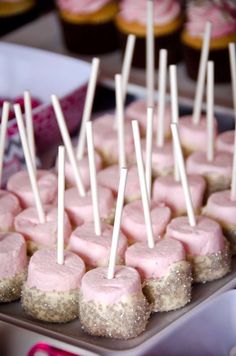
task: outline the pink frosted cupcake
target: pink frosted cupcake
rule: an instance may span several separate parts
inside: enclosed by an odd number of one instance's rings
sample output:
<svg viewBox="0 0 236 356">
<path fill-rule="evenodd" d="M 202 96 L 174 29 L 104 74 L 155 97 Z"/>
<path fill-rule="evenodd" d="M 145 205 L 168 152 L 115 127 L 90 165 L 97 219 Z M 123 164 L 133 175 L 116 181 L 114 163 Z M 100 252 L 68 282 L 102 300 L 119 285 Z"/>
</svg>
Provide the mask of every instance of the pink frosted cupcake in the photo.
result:
<svg viewBox="0 0 236 356">
<path fill-rule="evenodd" d="M 179 40 L 182 23 L 181 6 L 179 0 L 166 0 L 164 1 L 154 0 L 154 24 L 155 46 L 157 53 L 158 53 L 160 49 L 165 48 L 168 50 L 168 58 L 169 64 L 178 62 L 181 57 L 180 45 Z M 147 10 L 146 1 L 142 0 L 121 0 L 119 7 L 119 12 L 116 18 L 115 22 L 120 35 L 121 48 L 124 49 L 127 38 L 127 36 L 131 33 L 137 36 L 133 60 L 133 65 L 136 67 L 145 68 L 146 64 L 146 59 L 145 55 L 146 47 L 146 28 Z M 155 56 L 156 64 L 155 62 L 156 68 L 158 65 L 158 56 Z"/>
<path fill-rule="evenodd" d="M 194 0 L 187 3 L 187 21 L 182 36 L 182 42 L 183 44 L 185 61 L 188 75 L 193 79 L 196 80 L 197 76 L 203 35 L 206 22 L 209 21 L 212 23 L 212 35 L 210 47 L 209 59 L 215 62 L 215 78 L 216 82 L 230 82 L 230 71 L 228 51 L 228 43 L 236 41 L 236 5 L 235 1 L 225 0 L 219 0 L 215 1 L 209 0 Z"/>
<path fill-rule="evenodd" d="M 65 43 L 68 49 L 73 52 L 90 55 L 106 53 L 115 50 L 117 47 L 116 32 L 113 21 L 118 9 L 117 2 L 114 0 L 56 0 L 60 20 Z"/>
</svg>

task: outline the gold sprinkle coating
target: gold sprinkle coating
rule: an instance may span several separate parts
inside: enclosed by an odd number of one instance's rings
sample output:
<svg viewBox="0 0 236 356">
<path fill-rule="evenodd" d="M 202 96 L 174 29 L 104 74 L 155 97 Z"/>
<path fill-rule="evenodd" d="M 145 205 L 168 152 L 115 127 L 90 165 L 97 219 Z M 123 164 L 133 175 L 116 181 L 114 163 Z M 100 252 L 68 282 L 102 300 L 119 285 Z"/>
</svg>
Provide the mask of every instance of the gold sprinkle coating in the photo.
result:
<svg viewBox="0 0 236 356">
<path fill-rule="evenodd" d="M 20 273 L 19 273 L 13 277 L 8 278 L 4 278 L 0 280 L 0 303 L 11 302 L 16 300 L 20 298 L 22 286 L 26 279 L 27 273 L 27 269 L 25 269 L 25 270 Z"/>
<path fill-rule="evenodd" d="M 36 319 L 48 322 L 59 323 L 65 323 L 70 321 L 78 317 L 79 313 L 79 289 L 74 289 L 69 291 L 63 292 L 55 292 L 57 291 L 47 292 L 41 291 L 36 288 L 30 288 L 24 285 L 22 290 L 22 294 L 21 303 L 24 310 L 27 314 Z"/>
<path fill-rule="evenodd" d="M 150 308 L 146 299 L 142 294 L 127 298 L 127 300 L 112 304 L 99 303 L 95 301 L 88 301 L 84 299 L 82 293 L 80 295 L 80 319 L 83 330 L 92 335 L 110 337 L 120 339 L 127 339 L 135 337 L 145 330 L 150 314 Z"/>
<path fill-rule="evenodd" d="M 158 312 L 169 311 L 177 309 L 182 307 L 189 303 L 191 299 L 191 285 L 192 281 L 191 272 L 191 266 L 189 262 L 184 261 L 180 261 L 173 264 L 170 268 L 168 274 L 164 277 L 157 279 L 150 279 L 145 281 L 143 287 L 143 291 L 147 299 L 151 306 L 152 312 Z"/>
<path fill-rule="evenodd" d="M 228 241 L 225 238 L 225 247 L 223 251 L 222 251 L 204 256 L 195 256 L 187 255 L 187 260 L 191 263 L 192 267 L 193 281 L 195 283 L 203 283 L 221 278 L 231 271 L 231 255 Z"/>
</svg>

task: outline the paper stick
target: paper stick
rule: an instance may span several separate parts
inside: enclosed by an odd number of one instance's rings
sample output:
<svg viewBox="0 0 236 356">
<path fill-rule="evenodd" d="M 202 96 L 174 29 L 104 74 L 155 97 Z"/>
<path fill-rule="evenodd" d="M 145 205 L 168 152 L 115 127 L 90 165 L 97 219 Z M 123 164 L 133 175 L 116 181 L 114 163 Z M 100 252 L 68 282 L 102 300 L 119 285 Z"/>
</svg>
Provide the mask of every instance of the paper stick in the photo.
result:
<svg viewBox="0 0 236 356">
<path fill-rule="evenodd" d="M 172 122 L 174 123 L 178 123 L 179 121 L 179 117 L 178 98 L 177 79 L 177 74 L 176 65 L 171 65 L 170 68 L 170 88 L 171 102 Z M 178 164 L 175 149 L 173 146 L 174 161 L 175 159 L 174 170 L 174 177 L 176 182 L 179 182 L 180 180 L 179 172 L 178 168 Z"/>
<path fill-rule="evenodd" d="M 34 197 L 37 211 L 40 223 L 44 223 L 46 219 L 45 218 L 45 214 L 43 208 L 42 202 L 40 196 L 39 190 L 35 173 L 32 161 L 27 139 L 26 132 L 23 120 L 21 109 L 19 104 L 15 104 L 14 107 L 15 114 L 18 127 L 23 149 L 27 167 L 28 172 Z"/>
<path fill-rule="evenodd" d="M 122 167 L 126 167 L 125 143 L 124 122 L 124 112 L 122 88 L 122 79 L 120 74 L 116 74 L 115 77 L 115 83 L 116 103 L 116 120 L 118 125 L 117 130 L 118 128 L 118 135 L 119 155 L 119 162 L 120 170 Z"/>
<path fill-rule="evenodd" d="M 231 76 L 232 88 L 233 98 L 234 114 L 235 120 L 236 122 L 236 48 L 235 43 L 231 43 L 230 42 L 229 47 L 230 64 Z"/>
<path fill-rule="evenodd" d="M 96 166 L 95 162 L 94 145 L 93 137 L 92 122 L 90 121 L 86 123 L 86 125 L 87 145 L 89 162 L 90 182 L 92 198 L 93 207 L 94 223 L 95 233 L 97 236 L 101 236 L 101 223 L 99 209 L 98 187 L 97 184 Z"/>
<path fill-rule="evenodd" d="M 0 140 L 0 188 L 1 186 L 2 180 L 2 176 L 4 157 L 5 144 L 6 138 L 7 128 L 9 116 L 10 106 L 9 102 L 4 101 L 3 105 L 1 121 Z"/>
<path fill-rule="evenodd" d="M 92 109 L 94 98 L 98 75 L 100 63 L 100 59 L 96 58 L 93 58 L 92 63 L 91 73 L 88 85 L 86 96 L 81 124 L 80 130 L 77 147 L 77 151 L 76 156 L 78 160 L 82 159 L 82 158 L 84 154 L 85 146 L 86 130 L 85 125 L 87 121 L 91 118 Z"/>
<path fill-rule="evenodd" d="M 234 112 L 235 124 L 236 122 L 236 48 L 234 43 L 230 43 L 229 46 L 230 65 L 231 73 L 232 90 L 233 96 L 233 100 Z M 235 128 L 234 147 L 233 162 L 232 171 L 231 190 L 231 198 L 232 200 L 236 200 L 236 130 Z"/>
<path fill-rule="evenodd" d="M 234 142 L 234 147 L 233 160 L 232 171 L 231 188 L 231 198 L 232 200 L 236 200 L 236 131 L 235 129 Z"/>
<path fill-rule="evenodd" d="M 126 46 L 122 68 L 121 74 L 122 80 L 122 85 L 123 99 L 125 103 L 125 101 L 127 91 L 127 87 L 132 63 L 134 48 L 136 39 L 135 35 L 131 34 L 129 34 L 127 39 Z"/>
<path fill-rule="evenodd" d="M 204 91 L 204 87 L 206 75 L 207 63 L 209 54 L 209 50 L 211 37 L 212 25 L 210 22 L 206 22 L 201 53 L 199 68 L 197 82 L 195 95 L 193 113 L 193 123 L 197 125 L 198 124 L 199 124 L 201 113 L 201 109 L 203 98 Z"/>
<path fill-rule="evenodd" d="M 147 24 L 146 45 L 146 69 L 147 101 L 147 106 L 152 107 L 154 107 L 154 73 L 155 69 L 154 58 L 154 15 L 153 17 L 154 7 L 153 0 L 147 0 Z"/>
<path fill-rule="evenodd" d="M 110 279 L 114 278 L 115 269 L 117 252 L 119 239 L 120 231 L 120 227 L 121 223 L 123 206 L 124 202 L 125 189 L 127 177 L 127 168 L 121 168 L 120 173 L 120 179 L 118 193 L 116 207 L 114 224 L 112 237 L 112 241 L 110 255 L 109 261 L 107 278 Z"/>
<path fill-rule="evenodd" d="M 153 130 L 153 108 L 149 107 L 147 109 L 147 121 L 146 140 L 146 179 L 147 189 L 149 201 L 150 202 L 151 201 L 152 175 L 152 150 Z"/>
<path fill-rule="evenodd" d="M 64 212 L 64 202 L 65 180 L 65 150 L 64 146 L 59 146 L 58 149 L 58 211 L 57 232 L 57 263 L 62 265 L 63 264 L 64 264 Z"/>
<path fill-rule="evenodd" d="M 149 249 L 154 247 L 154 239 L 152 226 L 151 219 L 151 215 L 150 211 L 148 195 L 146 182 L 144 168 L 141 146 L 139 127 L 137 120 L 133 120 L 132 123 L 132 127 L 134 139 L 137 167 L 138 167 L 138 171 L 140 186 L 142 201 L 144 213 L 145 222 L 147 231 L 147 239 Z"/>
<path fill-rule="evenodd" d="M 25 91 L 24 94 L 24 103 L 25 113 L 26 129 L 28 141 L 28 143 L 31 155 L 33 165 L 35 172 L 36 170 L 36 161 L 35 146 L 34 131 L 33 122 L 32 111 L 31 96 L 29 91 Z"/>
<path fill-rule="evenodd" d="M 211 61 L 209 61 L 207 67 L 207 159 L 209 162 L 213 161 L 214 157 L 214 63 Z"/>
<path fill-rule="evenodd" d="M 171 127 L 174 146 L 178 160 L 179 169 L 181 180 L 181 181 L 183 188 L 186 205 L 189 222 L 190 226 L 196 226 L 196 218 L 195 218 L 191 195 L 188 182 L 184 161 L 180 140 L 178 128 L 178 124 L 172 122 Z"/>
<path fill-rule="evenodd" d="M 165 49 L 161 49 L 159 53 L 159 77 L 158 86 L 159 94 L 158 109 L 158 113 L 157 117 L 158 119 L 156 137 L 156 143 L 158 147 L 163 147 L 164 143 L 164 126 L 165 114 L 166 88 L 167 66 L 167 50 Z"/>
<path fill-rule="evenodd" d="M 84 187 L 79 171 L 77 163 L 73 149 L 71 141 L 65 121 L 65 119 L 58 99 L 56 95 L 52 95 L 51 97 L 52 103 L 56 117 L 58 124 L 63 140 L 67 153 L 71 165 L 75 176 L 76 185 L 78 192 L 80 196 L 85 196 L 85 191 Z"/>
</svg>

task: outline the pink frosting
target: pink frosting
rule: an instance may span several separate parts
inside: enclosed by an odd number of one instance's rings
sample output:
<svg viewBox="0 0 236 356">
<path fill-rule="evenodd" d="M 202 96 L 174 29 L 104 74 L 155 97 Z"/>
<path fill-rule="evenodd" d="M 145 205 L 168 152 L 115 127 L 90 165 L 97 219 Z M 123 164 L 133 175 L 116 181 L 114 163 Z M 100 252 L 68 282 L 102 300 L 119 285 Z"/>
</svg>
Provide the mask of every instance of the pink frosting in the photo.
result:
<svg viewBox="0 0 236 356">
<path fill-rule="evenodd" d="M 136 120 L 138 121 L 140 126 L 140 130 L 144 133 L 146 132 L 147 114 L 147 104 L 145 100 L 141 99 L 142 100 L 137 100 L 131 103 L 126 109 L 125 113 L 128 119 L 132 120 Z M 166 137 L 170 136 L 171 132 L 170 129 L 170 125 L 172 120 L 171 115 L 171 109 L 169 105 L 166 105 L 165 113 L 164 128 L 164 133 Z M 156 132 L 156 130 L 158 122 L 158 117 L 155 111 L 154 113 L 153 124 L 154 132 Z"/>
<path fill-rule="evenodd" d="M 16 194 L 20 201 L 22 207 L 25 208 L 35 206 L 35 201 L 31 186 L 29 177 L 28 172 L 25 170 L 16 173 L 12 175 L 9 179 L 7 183 L 7 189 L 12 192 Z M 51 204 L 55 200 L 57 193 L 57 178 L 55 174 L 49 171 L 43 170 L 37 170 L 37 181 L 41 199 L 43 204 Z"/>
<path fill-rule="evenodd" d="M 98 183 L 102 186 L 109 188 L 113 192 L 114 196 L 117 196 L 119 183 L 120 170 L 118 165 L 112 165 L 114 166 L 110 166 L 99 172 L 97 177 L 98 179 Z M 125 193 L 125 200 L 128 201 L 135 200 L 140 198 L 140 190 L 138 174 L 136 165 L 128 169 L 128 170 Z"/>
<path fill-rule="evenodd" d="M 161 278 L 167 275 L 170 267 L 173 263 L 185 260 L 185 251 L 183 245 L 178 241 L 170 238 L 166 238 L 159 241 L 155 244 L 154 248 L 149 248 L 145 242 L 139 242 L 134 244 L 127 249 L 125 257 L 126 265 L 135 268 L 140 274 L 142 280 L 151 279 L 156 279 Z"/>
<path fill-rule="evenodd" d="M 219 135 L 218 136 L 216 142 L 216 149 L 219 151 L 225 152 L 233 154 L 234 148 L 235 131 L 233 130 L 229 131 L 227 131 Z"/>
<path fill-rule="evenodd" d="M 214 1 L 210 0 L 200 1 L 194 1 L 189 2 L 187 9 L 187 16 L 188 20 L 186 26 L 187 30 L 191 36 L 198 37 L 203 37 L 206 22 L 209 21 L 212 23 L 212 37 L 215 38 L 221 37 L 236 32 L 236 7 L 234 3 L 226 0 L 220 0 Z"/>
<path fill-rule="evenodd" d="M 18 233 L 0 233 L 0 279 L 13 277 L 17 274 L 22 272 L 27 266 L 26 244 L 24 239 L 22 235 Z"/>
<path fill-rule="evenodd" d="M 182 186 L 181 182 L 176 182 L 173 176 L 169 174 L 169 176 L 157 178 L 154 182 L 153 189 L 153 201 L 157 203 L 163 202 L 170 207 L 174 215 L 186 214 L 186 205 Z M 188 178 L 190 189 L 194 210 L 197 211 L 201 208 L 204 194 L 206 187 L 206 183 L 203 177 L 199 175 L 189 175 Z"/>
<path fill-rule="evenodd" d="M 18 198 L 13 194 L 3 190 L 0 190 L 0 231 L 1 231 L 5 232 L 13 229 L 13 225 L 15 216 L 21 212 L 21 209 Z"/>
<path fill-rule="evenodd" d="M 108 157 L 109 161 L 113 163 L 118 163 L 119 155 L 118 133 L 114 126 L 115 120 L 114 115 L 104 115 L 94 121 L 93 131 L 94 135 L 94 145 L 97 151 Z M 134 152 L 134 146 L 132 129 L 130 120 L 125 120 L 124 130 L 125 138 L 125 149 L 127 160 L 129 160 L 129 156 Z"/>
<path fill-rule="evenodd" d="M 164 25 L 170 22 L 179 16 L 181 8 L 179 1 L 175 0 L 168 0 L 162 1 L 158 0 L 154 0 L 154 12 L 153 16 L 155 25 Z M 143 0 L 137 0 L 133 1 L 127 0 L 122 0 L 120 4 L 120 13 L 122 17 L 126 20 L 130 22 L 137 22 L 143 25 L 146 25 L 147 15 L 147 1 Z"/>
<path fill-rule="evenodd" d="M 90 189 L 90 179 L 89 164 L 88 157 L 86 154 L 81 160 L 77 161 L 78 163 L 79 172 L 81 176 L 82 181 L 86 190 Z M 71 187 L 76 185 L 74 176 L 74 172 L 72 167 L 67 157 L 66 156 L 65 165 L 65 177 L 67 185 Z M 95 159 L 96 171 L 99 171 L 102 167 L 102 160 L 100 156 L 96 151 L 95 153 Z"/>
<path fill-rule="evenodd" d="M 142 203 L 140 200 L 129 203 L 123 209 L 121 229 L 128 238 L 130 243 L 143 241 L 147 241 L 147 235 L 145 222 Z M 166 227 L 169 222 L 171 218 L 171 210 L 163 204 L 156 205 L 152 204 L 151 211 L 152 224 L 154 237 L 157 239 L 165 232 Z"/>
<path fill-rule="evenodd" d="M 199 216 L 197 219 L 197 223 L 195 227 L 190 227 L 187 217 L 178 217 L 172 220 L 170 224 L 167 227 L 167 236 L 178 240 L 184 244 L 185 250 L 187 254 L 198 256 L 198 255 L 203 256 L 219 252 L 224 249 L 224 239 L 220 225 L 212 219 L 207 218 L 203 216 Z"/>
<path fill-rule="evenodd" d="M 104 266 L 108 265 L 109 261 L 112 238 L 113 226 L 103 223 L 102 226 L 102 236 L 96 236 L 94 230 L 94 223 L 87 222 L 75 229 L 69 239 L 68 249 L 76 253 L 83 259 L 87 266 L 92 268 Z M 124 261 L 124 257 L 127 246 L 127 240 L 125 236 L 121 233 L 119 237 L 117 256 L 120 259 L 117 261 Z"/>
<path fill-rule="evenodd" d="M 89 222 L 93 221 L 93 209 L 91 192 L 89 191 L 85 197 L 80 197 L 78 194 L 77 188 L 71 188 L 65 191 L 65 208 L 71 221 L 73 225 L 78 226 L 85 222 Z M 110 189 L 104 187 L 98 186 L 99 203 L 99 207 L 100 217 L 104 219 L 110 216 L 115 205 L 114 197 Z"/>
<path fill-rule="evenodd" d="M 232 158 L 233 160 L 232 154 L 227 153 L 223 152 L 215 152 L 214 160 L 210 162 L 207 160 L 206 153 L 202 152 L 195 152 L 189 156 L 186 161 L 186 168 L 188 173 L 191 174 L 200 174 L 204 176 L 206 176 L 210 174 L 215 174 L 227 177 L 231 177 L 232 173 Z"/>
<path fill-rule="evenodd" d="M 66 292 L 75 289 L 79 288 L 81 284 L 81 280 L 85 272 L 85 266 L 83 261 L 80 257 L 73 253 L 69 251 L 64 251 L 64 264 L 61 265 L 57 263 L 57 256 L 56 249 L 52 248 L 50 249 L 45 249 L 39 250 L 31 257 L 28 270 L 28 277 L 26 282 L 26 286 L 30 288 L 36 288 L 39 290 L 46 292 Z"/>
<path fill-rule="evenodd" d="M 138 273 L 135 269 L 129 267 L 123 266 L 116 266 L 115 271 L 115 275 L 113 279 L 107 279 L 107 267 L 100 267 L 93 269 L 86 273 L 82 279 L 81 288 L 81 292 L 85 300 L 90 301 L 95 301 L 99 303 L 106 304 L 111 304 L 118 303 L 123 301 L 125 302 L 127 298 L 132 297 L 138 294 L 139 295 L 142 293 L 140 277 Z"/>
<path fill-rule="evenodd" d="M 47 246 L 52 246 L 56 245 L 57 239 L 57 214 L 58 212 L 56 207 L 48 205 L 44 205 L 44 209 L 46 217 L 46 222 L 42 224 L 39 220 L 36 208 L 32 207 L 26 209 L 16 216 L 14 222 L 15 230 L 23 234 L 26 239 L 31 241 L 39 245 L 38 247 Z M 69 219 L 65 212 L 64 239 L 66 244 L 71 233 L 71 227 Z"/>
<path fill-rule="evenodd" d="M 112 0 L 57 0 L 57 4 L 60 9 L 66 11 L 76 14 L 87 14 L 95 12 L 99 10 L 104 6 Z"/>
<path fill-rule="evenodd" d="M 231 199 L 231 194 L 230 190 L 225 190 L 227 191 L 223 191 L 217 192 L 211 195 L 208 199 L 206 207 L 204 209 L 204 214 L 205 214 L 218 221 L 223 223 L 232 225 L 236 225 L 236 201 Z"/>
<path fill-rule="evenodd" d="M 198 125 L 193 124 L 192 117 L 193 116 L 183 116 L 185 117 L 181 117 L 179 126 L 181 143 L 183 147 L 190 150 L 191 151 L 206 151 L 207 143 L 207 121 L 205 116 L 202 116 Z M 217 132 L 217 122 L 215 118 L 214 123 L 214 135 L 216 138 Z"/>
</svg>

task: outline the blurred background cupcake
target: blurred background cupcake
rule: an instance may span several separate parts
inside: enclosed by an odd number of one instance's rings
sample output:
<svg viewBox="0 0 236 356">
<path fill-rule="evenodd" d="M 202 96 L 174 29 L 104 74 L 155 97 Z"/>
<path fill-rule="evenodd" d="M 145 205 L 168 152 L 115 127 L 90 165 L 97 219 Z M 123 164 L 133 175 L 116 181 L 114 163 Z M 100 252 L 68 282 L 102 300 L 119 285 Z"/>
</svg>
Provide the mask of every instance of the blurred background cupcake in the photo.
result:
<svg viewBox="0 0 236 356">
<path fill-rule="evenodd" d="M 5 34 L 32 20 L 36 17 L 37 13 L 37 8 L 35 0 L 0 0 L 0 36 Z"/>
<path fill-rule="evenodd" d="M 219 83 L 222 82 L 230 82 L 230 70 L 228 48 L 228 44 L 231 42 L 236 42 L 236 1 L 224 0 L 195 0 L 187 2 L 187 19 L 185 27 L 182 34 L 182 40 L 184 53 L 184 57 L 188 74 L 190 78 L 196 80 L 198 71 L 202 42 L 206 21 L 210 21 L 212 24 L 212 36 L 210 46 L 209 58 L 215 62 L 215 81 Z"/>
<path fill-rule="evenodd" d="M 117 40 L 116 31 L 113 19 L 117 12 L 118 6 L 116 0 L 58 0 L 56 1 L 59 13 L 65 45 L 70 51 L 81 54 L 93 55 L 111 52 L 117 48 Z"/>
<path fill-rule="evenodd" d="M 168 50 L 168 60 L 169 64 L 177 63 L 181 58 L 180 35 L 182 27 L 181 2 L 177 0 L 153 0 L 154 4 L 154 24 L 155 46 L 156 55 L 155 56 L 155 66 L 158 67 L 158 53 L 160 49 L 164 48 Z M 133 66 L 137 67 L 144 68 L 146 64 L 146 30 L 147 8 L 147 0 L 121 0 L 119 4 L 119 11 L 115 20 L 118 31 L 122 50 L 124 50 L 128 34 L 132 33 L 137 36 L 133 59 Z"/>
</svg>

